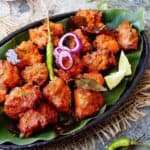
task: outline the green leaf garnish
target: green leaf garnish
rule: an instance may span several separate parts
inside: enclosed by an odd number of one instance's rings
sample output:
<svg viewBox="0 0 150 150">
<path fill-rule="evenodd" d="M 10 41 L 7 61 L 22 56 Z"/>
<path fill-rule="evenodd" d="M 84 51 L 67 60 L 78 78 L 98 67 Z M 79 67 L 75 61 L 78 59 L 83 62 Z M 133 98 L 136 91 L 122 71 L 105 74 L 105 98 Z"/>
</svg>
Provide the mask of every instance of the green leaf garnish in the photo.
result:
<svg viewBox="0 0 150 150">
<path fill-rule="evenodd" d="M 76 80 L 75 82 L 78 87 L 85 89 L 96 91 L 107 91 L 107 89 L 101 85 L 96 82 L 95 80 L 91 79 L 83 78 L 85 79 Z"/>
</svg>

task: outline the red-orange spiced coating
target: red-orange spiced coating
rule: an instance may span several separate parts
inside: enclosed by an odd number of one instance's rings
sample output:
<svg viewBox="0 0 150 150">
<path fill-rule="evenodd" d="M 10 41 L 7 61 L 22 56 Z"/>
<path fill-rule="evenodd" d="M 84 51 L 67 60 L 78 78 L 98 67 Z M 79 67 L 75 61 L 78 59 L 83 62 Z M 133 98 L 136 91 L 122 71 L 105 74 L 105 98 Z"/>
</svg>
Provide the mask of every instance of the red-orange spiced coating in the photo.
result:
<svg viewBox="0 0 150 150">
<path fill-rule="evenodd" d="M 56 107 L 56 110 L 59 112 L 70 113 L 71 111 L 71 92 L 69 86 L 67 86 L 63 80 L 61 78 L 55 77 L 52 81 L 48 82 L 50 83 L 44 87 L 43 92 L 44 97 L 46 98 L 49 103 Z"/>
<path fill-rule="evenodd" d="M 84 89 L 79 88 L 75 90 L 74 93 L 75 109 L 75 113 L 77 117 L 77 118 L 82 119 L 86 118 L 87 117 L 91 116 L 100 110 L 100 109 L 103 105 L 104 103 L 104 99 L 100 92 L 97 92 L 85 89 Z"/>
<path fill-rule="evenodd" d="M 36 106 L 39 102 L 42 96 L 41 97 L 41 92 L 39 86 L 35 85 L 34 86 L 30 84 L 27 84 L 21 87 L 17 87 L 11 90 L 10 94 L 8 95 L 4 104 L 4 111 L 6 115 L 13 119 L 19 119 L 22 115 L 23 114 L 28 110 L 36 107 Z"/>
<path fill-rule="evenodd" d="M 58 118 L 57 112 L 56 112 L 54 108 L 53 109 L 50 105 L 43 103 L 42 102 L 39 106 L 39 108 L 35 109 L 31 109 L 24 113 L 22 117 L 20 118 L 19 122 L 18 127 L 22 134 L 26 137 L 28 137 L 34 133 L 46 127 L 47 125 L 54 124 L 57 122 Z"/>
</svg>

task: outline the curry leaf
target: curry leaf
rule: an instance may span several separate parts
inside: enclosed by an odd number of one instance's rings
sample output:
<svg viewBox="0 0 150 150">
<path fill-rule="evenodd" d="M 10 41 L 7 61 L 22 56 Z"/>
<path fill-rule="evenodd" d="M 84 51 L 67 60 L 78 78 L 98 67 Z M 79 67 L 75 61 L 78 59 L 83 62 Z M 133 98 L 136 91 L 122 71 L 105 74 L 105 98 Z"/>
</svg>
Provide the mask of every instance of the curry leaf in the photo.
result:
<svg viewBox="0 0 150 150">
<path fill-rule="evenodd" d="M 76 80 L 75 83 L 76 83 L 78 87 L 91 90 L 96 91 L 107 91 L 107 89 L 103 87 L 103 86 L 99 84 L 94 80 L 93 79 L 89 79 L 85 78 L 85 79 Z"/>
</svg>

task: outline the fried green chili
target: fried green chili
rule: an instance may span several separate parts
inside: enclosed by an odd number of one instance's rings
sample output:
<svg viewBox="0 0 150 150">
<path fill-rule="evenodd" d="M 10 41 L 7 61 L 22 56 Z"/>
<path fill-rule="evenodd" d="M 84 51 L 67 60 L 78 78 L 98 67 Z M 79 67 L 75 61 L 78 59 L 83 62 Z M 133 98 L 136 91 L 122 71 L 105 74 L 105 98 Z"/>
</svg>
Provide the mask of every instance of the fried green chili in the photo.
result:
<svg viewBox="0 0 150 150">
<path fill-rule="evenodd" d="M 53 46 L 51 32 L 50 30 L 49 17 L 50 16 L 48 11 L 47 25 L 48 33 L 48 41 L 46 49 L 46 61 L 49 73 L 49 76 L 50 80 L 53 80 L 54 76 L 53 63 L 53 51 L 54 47 Z"/>
<path fill-rule="evenodd" d="M 134 140 L 129 139 L 124 137 L 125 138 L 120 138 L 112 142 L 107 148 L 107 150 L 117 150 L 117 149 L 131 146 L 136 146 L 137 145 L 146 147 L 150 148 L 150 145 L 143 144 L 138 142 Z"/>
</svg>

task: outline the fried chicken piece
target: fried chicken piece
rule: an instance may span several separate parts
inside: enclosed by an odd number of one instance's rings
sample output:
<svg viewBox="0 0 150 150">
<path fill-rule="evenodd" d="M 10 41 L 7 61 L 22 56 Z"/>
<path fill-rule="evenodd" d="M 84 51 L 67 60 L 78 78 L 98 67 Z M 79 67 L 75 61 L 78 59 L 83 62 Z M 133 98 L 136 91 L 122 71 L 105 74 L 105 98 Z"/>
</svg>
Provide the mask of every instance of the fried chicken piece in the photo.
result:
<svg viewBox="0 0 150 150">
<path fill-rule="evenodd" d="M 83 68 L 83 65 L 79 56 L 75 55 L 73 56 L 74 62 L 74 63 L 72 67 L 73 68 L 68 69 L 70 70 L 65 71 L 61 69 L 59 69 L 55 71 L 56 75 L 60 77 L 62 79 L 67 82 L 71 80 L 72 78 L 76 78 L 81 72 Z"/>
<path fill-rule="evenodd" d="M 87 54 L 83 56 L 82 62 L 86 68 L 87 68 L 89 72 L 92 71 L 104 71 L 111 67 L 111 66 L 115 66 L 117 64 L 116 59 L 112 52 L 107 50 L 98 50 L 100 51 L 95 51 L 90 54 L 90 53 Z"/>
<path fill-rule="evenodd" d="M 119 45 L 114 37 L 109 35 L 103 34 L 99 34 L 101 35 L 96 36 L 96 38 L 93 43 L 94 47 L 99 50 L 107 49 L 108 50 L 112 52 L 112 53 L 116 53 L 119 52 L 120 48 L 119 49 Z"/>
<path fill-rule="evenodd" d="M 96 35 L 101 33 L 107 29 L 107 26 L 101 22 L 99 22 L 95 23 L 94 27 L 93 25 L 87 26 L 88 25 L 87 22 L 86 17 L 80 16 L 71 16 L 68 20 L 67 25 L 67 29 L 71 31 L 75 30 L 76 29 L 81 29 L 87 33 L 90 34 L 95 35 L 96 33 Z"/>
<path fill-rule="evenodd" d="M 83 33 L 81 29 L 77 29 L 73 31 L 74 35 L 75 33 L 81 41 L 83 48 L 82 46 L 82 51 L 85 51 L 83 52 L 88 51 L 92 48 L 92 46 L 89 40 L 88 36 L 87 36 Z M 72 42 L 74 42 L 73 40 Z M 74 44 L 75 46 L 75 43 Z"/>
<path fill-rule="evenodd" d="M 20 79 L 19 72 L 17 67 L 13 65 L 9 62 L 5 60 L 0 60 L 0 83 L 4 85 L 9 88 L 12 88 L 20 84 Z"/>
<path fill-rule="evenodd" d="M 83 74 L 83 78 L 93 79 L 94 80 L 101 85 L 105 84 L 104 83 L 104 79 L 102 74 L 96 71 L 95 72 L 85 73 Z"/>
<path fill-rule="evenodd" d="M 76 14 L 77 17 L 81 17 L 86 19 L 86 26 L 84 21 L 84 28 L 82 27 L 84 30 L 85 31 L 90 34 L 98 34 L 100 33 L 108 27 L 102 22 L 102 16 L 103 16 L 101 11 L 91 10 L 79 10 Z"/>
<path fill-rule="evenodd" d="M 76 14 L 76 16 L 80 16 L 86 18 L 87 26 L 87 27 L 91 27 L 98 26 L 99 23 L 102 22 L 102 12 L 100 11 L 92 10 L 88 10 L 84 9 L 86 10 L 79 10 Z"/>
<path fill-rule="evenodd" d="M 43 58 L 43 55 L 40 54 L 38 50 L 37 46 L 36 46 L 30 41 L 23 41 L 20 45 L 19 44 L 15 50 L 18 56 L 18 58 L 22 61 L 16 65 L 20 68 L 24 68 L 26 66 L 33 65 L 33 64 L 42 62 Z"/>
<path fill-rule="evenodd" d="M 58 23 L 50 22 L 50 27 L 52 34 L 59 37 L 63 35 L 64 33 L 64 29 L 63 24 Z M 46 28 L 47 26 L 47 24 L 45 23 Z"/>
<path fill-rule="evenodd" d="M 20 118 L 19 122 L 18 127 L 22 134 L 26 137 L 28 137 L 34 133 L 44 128 L 48 125 L 51 124 L 55 124 L 57 122 L 58 118 L 57 112 L 56 112 L 54 108 L 53 109 L 50 105 L 43 103 L 41 103 L 38 108 L 34 110 L 35 109 L 31 109 L 24 113 L 24 115 Z"/>
<path fill-rule="evenodd" d="M 79 88 L 74 91 L 75 108 L 75 113 L 77 118 L 82 119 L 83 119 L 92 115 L 99 111 L 101 107 L 102 107 L 104 103 L 104 99 L 100 92 L 97 92 L 85 89 L 84 89 Z"/>
<path fill-rule="evenodd" d="M 17 47 L 20 51 L 21 50 L 28 52 L 34 52 L 32 53 L 37 52 L 38 52 L 38 47 L 35 45 L 34 45 L 32 41 L 28 40 L 29 41 L 24 41 L 20 43 Z"/>
<path fill-rule="evenodd" d="M 71 31 L 78 28 L 82 28 L 86 26 L 87 25 L 86 18 L 81 16 L 71 16 L 68 20 L 67 25 L 67 29 Z"/>
<path fill-rule="evenodd" d="M 48 38 L 47 40 L 47 38 L 48 34 L 46 29 L 45 26 L 46 25 L 41 25 L 41 26 L 31 29 L 29 29 L 29 37 L 31 41 L 35 43 L 38 47 L 40 49 L 44 49 L 47 43 Z"/>
<path fill-rule="evenodd" d="M 0 83 L 0 104 L 1 104 L 5 101 L 7 93 L 7 89 L 8 90 L 4 84 Z"/>
<path fill-rule="evenodd" d="M 50 81 L 48 85 L 45 87 L 44 87 L 43 91 L 43 95 L 44 95 L 48 102 L 56 107 L 57 111 L 61 112 L 70 113 L 71 111 L 71 107 L 70 109 L 71 103 L 71 92 L 69 86 L 67 86 L 61 78 L 55 77 L 54 80 Z"/>
<path fill-rule="evenodd" d="M 30 40 L 37 45 L 39 49 L 44 49 L 46 47 L 48 39 L 47 37 L 48 37 L 47 25 L 47 21 L 44 21 L 46 22 L 42 25 L 38 27 L 33 29 L 29 29 L 29 32 Z M 59 38 L 64 34 L 64 28 L 62 24 L 58 23 L 56 23 L 50 22 L 50 27 L 52 35 L 52 41 L 55 47 L 58 45 Z"/>
<path fill-rule="evenodd" d="M 45 63 L 35 63 L 37 64 L 33 64 L 32 66 L 27 66 L 21 73 L 22 78 L 27 82 L 31 82 L 41 86 L 42 85 L 47 81 L 48 77 L 48 71 L 46 66 Z"/>
<path fill-rule="evenodd" d="M 106 25 L 100 22 L 100 23 L 95 26 L 87 27 L 84 29 L 85 32 L 92 35 L 96 35 L 106 32 L 108 29 Z"/>
<path fill-rule="evenodd" d="M 117 37 L 118 43 L 121 45 L 119 46 L 125 50 L 133 50 L 137 49 L 138 45 L 138 34 L 136 30 L 136 29 L 133 28 L 130 22 L 126 20 L 127 21 L 125 21 L 118 26 L 116 30 L 117 32 Z"/>
<path fill-rule="evenodd" d="M 4 111 L 6 115 L 13 119 L 17 119 L 21 117 L 22 114 L 26 112 L 26 111 L 35 107 L 39 102 L 42 96 L 41 95 L 40 87 L 36 85 L 27 84 L 21 87 L 17 87 L 11 90 L 10 94 L 6 97 L 6 100 L 4 104 Z"/>
</svg>

